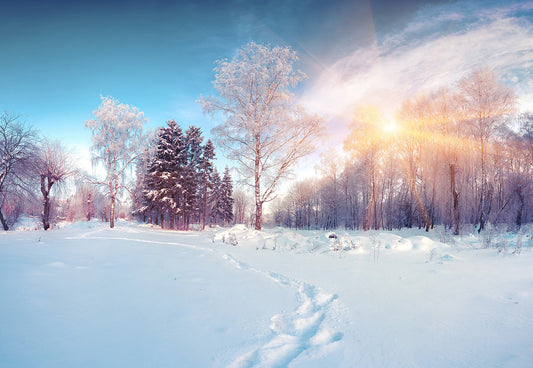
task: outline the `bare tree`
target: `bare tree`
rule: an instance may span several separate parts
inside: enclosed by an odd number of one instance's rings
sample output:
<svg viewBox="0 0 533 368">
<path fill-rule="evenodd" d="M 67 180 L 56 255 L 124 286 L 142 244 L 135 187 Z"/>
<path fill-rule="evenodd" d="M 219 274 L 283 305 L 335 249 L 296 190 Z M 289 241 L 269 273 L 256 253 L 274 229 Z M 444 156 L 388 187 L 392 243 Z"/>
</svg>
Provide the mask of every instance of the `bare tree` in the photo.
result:
<svg viewBox="0 0 533 368">
<path fill-rule="evenodd" d="M 250 201 L 249 195 L 241 189 L 236 189 L 233 194 L 234 204 L 233 202 L 234 210 L 234 224 L 247 224 L 248 220 L 247 212 L 249 207 Z"/>
<path fill-rule="evenodd" d="M 498 126 L 504 123 L 508 117 L 516 112 L 517 100 L 514 91 L 500 83 L 495 73 L 491 69 L 485 68 L 474 71 L 459 82 L 460 98 L 463 109 L 465 121 L 469 124 L 472 136 L 478 141 L 481 174 L 480 179 L 478 220 L 480 232 L 483 229 L 491 208 L 492 200 L 492 192 L 491 185 L 488 181 L 487 166 L 487 159 L 489 154 L 490 142 Z"/>
<path fill-rule="evenodd" d="M 35 158 L 37 140 L 37 136 L 33 128 L 25 124 L 19 116 L 4 111 L 0 116 L 0 221 L 5 231 L 10 228 L 3 211 L 6 198 L 15 195 L 19 192 L 29 192 L 31 191 L 28 179 L 31 175 Z"/>
<path fill-rule="evenodd" d="M 384 134 L 383 128 L 386 124 L 385 119 L 381 113 L 374 106 L 361 106 L 355 112 L 353 121 L 350 126 L 350 132 L 344 142 L 344 149 L 353 155 L 353 160 L 362 162 L 366 170 L 365 176 L 370 188 L 366 202 L 366 216 L 364 226 L 364 230 L 375 229 L 379 229 L 378 210 L 378 196 L 380 177 L 380 168 L 382 161 L 383 150 L 388 146 L 386 140 L 392 138 Z"/>
<path fill-rule="evenodd" d="M 465 149 L 464 128 L 461 127 L 458 115 L 457 96 L 447 88 L 443 88 L 430 95 L 426 112 L 431 123 L 428 129 L 433 133 L 430 137 L 429 142 L 432 146 L 436 146 L 441 154 L 441 158 L 446 166 L 448 175 L 452 214 L 453 234 L 459 236 L 460 214 L 459 201 L 460 195 L 458 181 L 461 151 Z"/>
<path fill-rule="evenodd" d="M 39 148 L 39 156 L 36 163 L 36 170 L 40 180 L 40 190 L 43 196 L 43 204 L 42 221 L 44 230 L 50 229 L 50 218 L 51 200 L 50 195 L 54 184 L 59 185 L 63 184 L 67 178 L 75 174 L 76 170 L 74 169 L 71 155 L 66 150 L 58 141 L 52 142 L 44 139 Z"/>
<path fill-rule="evenodd" d="M 334 148 L 330 148 L 329 150 L 321 154 L 321 158 L 317 169 L 321 172 L 323 177 L 326 181 L 325 185 L 327 189 L 324 201 L 329 210 L 331 218 L 326 221 L 325 227 L 334 229 L 339 226 L 339 196 L 338 192 L 339 186 L 339 175 L 341 164 L 338 154 Z"/>
<path fill-rule="evenodd" d="M 423 154 L 422 150 L 427 143 L 428 137 L 424 132 L 427 119 L 426 115 L 427 99 L 422 97 L 404 102 L 398 113 L 402 126 L 401 130 L 403 134 L 400 139 L 399 150 L 401 153 L 402 170 L 406 180 L 410 198 L 409 203 L 410 208 L 408 218 L 409 218 L 408 227 L 412 227 L 413 219 L 413 206 L 415 203 L 419 213 L 422 215 L 426 232 L 432 225 L 431 220 L 425 205 L 422 199 L 422 194 L 417 183 L 422 182 L 421 177 L 422 156 Z"/>
<path fill-rule="evenodd" d="M 93 113 L 97 120 L 87 120 L 84 125 L 92 130 L 92 150 L 94 162 L 103 164 L 105 171 L 105 179 L 101 181 L 95 181 L 94 184 L 105 186 L 107 194 L 110 200 L 110 228 L 114 228 L 115 208 L 115 202 L 121 189 L 131 190 L 125 181 L 126 170 L 131 167 L 132 162 L 144 152 L 140 147 L 142 140 L 142 128 L 145 121 L 144 114 L 135 107 L 123 104 L 110 97 L 102 97 L 102 102 L 98 109 Z"/>
<path fill-rule="evenodd" d="M 274 192 L 280 180 L 286 176 L 297 161 L 314 150 L 322 130 L 321 120 L 317 117 L 309 115 L 293 101 L 289 88 L 295 86 L 304 76 L 303 72 L 293 70 L 292 64 L 297 60 L 296 52 L 287 47 L 278 47 L 270 48 L 252 42 L 242 48 L 231 62 L 224 60 L 218 61 L 214 85 L 220 96 L 207 98 L 201 97 L 199 101 L 206 112 L 223 112 L 227 120 L 213 130 L 219 147 L 227 151 L 230 158 L 238 162 L 244 176 L 253 180 L 255 200 L 255 228 L 260 230 L 262 225 L 262 208 L 264 203 L 275 198 Z"/>
<path fill-rule="evenodd" d="M 83 176 L 78 176 L 75 181 L 75 191 L 68 200 L 66 217 L 67 221 L 91 221 L 92 217 L 107 218 L 107 214 L 105 214 L 107 200 L 97 187 L 87 180 L 87 178 Z"/>
</svg>

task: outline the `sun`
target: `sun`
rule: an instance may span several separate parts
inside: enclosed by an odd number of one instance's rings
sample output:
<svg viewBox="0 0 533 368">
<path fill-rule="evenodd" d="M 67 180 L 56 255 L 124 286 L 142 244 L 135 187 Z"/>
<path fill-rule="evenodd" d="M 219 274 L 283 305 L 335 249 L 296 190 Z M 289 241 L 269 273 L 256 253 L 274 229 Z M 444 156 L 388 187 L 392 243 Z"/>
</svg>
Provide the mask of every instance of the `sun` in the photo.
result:
<svg viewBox="0 0 533 368">
<path fill-rule="evenodd" d="M 392 134 L 396 133 L 398 129 L 398 125 L 397 125 L 396 121 L 392 120 L 389 121 L 384 123 L 383 128 L 382 128 L 385 133 Z"/>
</svg>

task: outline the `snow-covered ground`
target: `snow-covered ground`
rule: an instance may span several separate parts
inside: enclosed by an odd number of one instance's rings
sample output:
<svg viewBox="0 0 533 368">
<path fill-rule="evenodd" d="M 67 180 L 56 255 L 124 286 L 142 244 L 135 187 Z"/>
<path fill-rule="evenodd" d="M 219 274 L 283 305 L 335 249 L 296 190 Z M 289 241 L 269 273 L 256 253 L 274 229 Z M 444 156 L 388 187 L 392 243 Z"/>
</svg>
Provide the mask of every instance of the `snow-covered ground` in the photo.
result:
<svg viewBox="0 0 533 368">
<path fill-rule="evenodd" d="M 75 223 L 50 231 L 13 231 L 0 234 L 0 367 L 529 367 L 533 366 L 533 251 L 529 233 L 521 236 L 522 248 L 520 254 L 513 255 L 518 238 L 514 233 L 492 238 L 491 244 L 500 246 L 483 249 L 482 239 L 475 236 L 464 236 L 447 245 L 438 240 L 450 239 L 436 231 L 429 234 L 417 231 L 363 233 L 339 231 L 335 235 L 323 232 L 276 229 L 258 232 L 239 226 L 202 232 L 165 231 L 143 225 L 119 222 L 117 228 L 109 230 L 106 223 Z"/>
</svg>

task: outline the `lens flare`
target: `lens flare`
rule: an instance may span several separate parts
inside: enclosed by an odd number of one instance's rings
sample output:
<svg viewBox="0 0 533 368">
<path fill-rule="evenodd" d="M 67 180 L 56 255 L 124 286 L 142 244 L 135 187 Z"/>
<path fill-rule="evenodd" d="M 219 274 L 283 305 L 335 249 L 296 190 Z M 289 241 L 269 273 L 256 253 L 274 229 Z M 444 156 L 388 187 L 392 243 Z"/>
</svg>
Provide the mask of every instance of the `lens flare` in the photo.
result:
<svg viewBox="0 0 533 368">
<path fill-rule="evenodd" d="M 384 133 L 393 134 L 398 131 L 398 126 L 396 122 L 394 120 L 390 120 L 392 121 L 386 122 L 383 126 Z"/>
</svg>

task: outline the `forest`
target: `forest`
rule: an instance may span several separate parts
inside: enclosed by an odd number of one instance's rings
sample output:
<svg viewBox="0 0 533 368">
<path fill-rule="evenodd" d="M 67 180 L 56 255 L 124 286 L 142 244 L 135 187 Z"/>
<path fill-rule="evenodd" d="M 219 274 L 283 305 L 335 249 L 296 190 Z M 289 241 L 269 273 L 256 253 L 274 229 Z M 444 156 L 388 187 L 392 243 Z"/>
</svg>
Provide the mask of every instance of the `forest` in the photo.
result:
<svg viewBox="0 0 533 368">
<path fill-rule="evenodd" d="M 112 228 L 116 218 L 133 219 L 171 229 L 203 229 L 207 226 L 247 223 L 260 230 L 263 224 L 301 229 L 396 229 L 418 227 L 427 230 L 441 224 L 456 235 L 463 231 L 480 232 L 488 226 L 505 226 L 512 231 L 533 220 L 533 113 L 520 111 L 516 92 L 503 84 L 493 69 L 481 67 L 458 79 L 455 84 L 423 92 L 404 101 L 391 121 L 372 104 L 354 106 L 342 149 L 329 148 L 325 137 L 327 119 L 308 113 L 291 92 L 306 75 L 292 66 L 298 59 L 292 48 L 263 46 L 252 42 L 242 47 L 232 60 L 218 60 L 214 84 L 218 96 L 201 96 L 198 100 L 205 113 L 221 120 L 205 142 L 202 130 L 194 125 L 186 127 L 172 119 L 152 133 L 143 130 L 144 113 L 111 97 L 102 97 L 102 103 L 85 125 L 91 131 L 93 142 L 91 150 L 94 165 L 101 168 L 99 176 L 81 172 L 65 145 L 45 139 L 18 115 L 6 112 L 0 115 L 0 222 L 7 231 L 21 215 L 40 216 L 45 231 L 59 221 L 89 221 L 93 218 L 109 221 Z M 298 164 L 302 158 L 321 151 L 314 178 L 298 179 Z M 215 164 L 217 148 L 235 165 L 219 172 Z M 287 190 L 281 193 L 279 185 L 288 179 L 293 180 Z M 263 204 L 269 204 L 264 214 Z"/>
<path fill-rule="evenodd" d="M 319 228 L 332 229 L 340 226 L 350 229 L 396 229 L 416 227 L 429 229 L 436 225 L 443 225 L 457 235 L 462 227 L 482 231 L 487 224 L 507 226 L 511 230 L 519 229 L 523 223 L 532 222 L 533 114 L 518 111 L 517 98 L 513 90 L 500 83 L 496 74 L 487 67 L 473 71 L 458 81 L 456 85 L 444 87 L 433 92 L 416 96 L 404 102 L 396 114 L 395 122 L 387 122 L 377 109 L 371 106 L 359 107 L 355 112 L 341 155 L 333 149 L 325 153 L 317 167 L 319 178 L 298 181 L 292 185 L 286 197 L 274 205 L 275 224 L 299 228 Z"/>
</svg>

